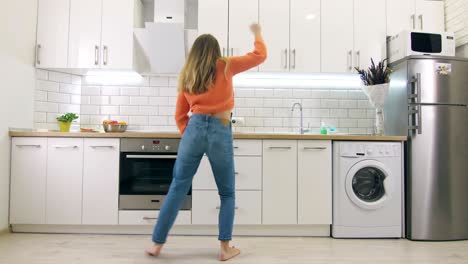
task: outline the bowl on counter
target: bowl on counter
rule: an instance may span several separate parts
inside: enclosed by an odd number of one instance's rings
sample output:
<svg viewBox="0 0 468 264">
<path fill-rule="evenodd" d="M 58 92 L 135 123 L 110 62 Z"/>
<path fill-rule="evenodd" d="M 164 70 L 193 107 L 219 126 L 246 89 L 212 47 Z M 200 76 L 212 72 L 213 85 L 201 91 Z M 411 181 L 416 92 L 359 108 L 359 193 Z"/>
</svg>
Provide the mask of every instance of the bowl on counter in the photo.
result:
<svg viewBox="0 0 468 264">
<path fill-rule="evenodd" d="M 127 128 L 128 125 L 118 124 L 103 124 L 104 131 L 107 133 L 118 132 L 125 132 Z"/>
</svg>

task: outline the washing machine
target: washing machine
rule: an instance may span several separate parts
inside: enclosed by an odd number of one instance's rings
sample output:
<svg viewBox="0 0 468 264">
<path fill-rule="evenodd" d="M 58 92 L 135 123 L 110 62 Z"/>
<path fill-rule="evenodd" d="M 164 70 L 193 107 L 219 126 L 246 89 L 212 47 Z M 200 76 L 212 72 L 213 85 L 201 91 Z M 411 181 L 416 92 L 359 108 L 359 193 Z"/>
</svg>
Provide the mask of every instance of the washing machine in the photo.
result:
<svg viewBox="0 0 468 264">
<path fill-rule="evenodd" d="M 403 154 L 401 142 L 356 142 L 334 141 L 333 146 L 333 211 L 332 236 L 338 238 L 402 238 L 402 216 L 403 212 L 402 197 Z"/>
</svg>

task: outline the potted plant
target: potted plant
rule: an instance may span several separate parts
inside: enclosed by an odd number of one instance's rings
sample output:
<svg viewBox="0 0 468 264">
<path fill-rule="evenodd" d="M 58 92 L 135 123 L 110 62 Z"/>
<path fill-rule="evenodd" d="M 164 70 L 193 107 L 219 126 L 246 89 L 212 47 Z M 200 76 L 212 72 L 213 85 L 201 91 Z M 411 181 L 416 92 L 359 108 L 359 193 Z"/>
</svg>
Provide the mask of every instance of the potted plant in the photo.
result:
<svg viewBox="0 0 468 264">
<path fill-rule="evenodd" d="M 371 57 L 371 66 L 366 70 L 360 69 L 356 66 L 355 68 L 359 74 L 362 81 L 364 85 L 362 88 L 364 92 L 367 96 L 371 103 L 376 109 L 376 113 L 375 126 L 374 131 L 376 135 L 384 135 L 384 113 L 383 111 L 386 98 L 388 94 L 391 70 L 386 64 L 387 58 L 380 62 L 376 65 Z"/>
<path fill-rule="evenodd" d="M 59 124 L 60 133 L 61 132 L 69 132 L 72 121 L 73 121 L 79 118 L 78 117 L 76 114 L 72 113 L 67 113 L 65 114 L 60 116 L 56 118 Z"/>
</svg>

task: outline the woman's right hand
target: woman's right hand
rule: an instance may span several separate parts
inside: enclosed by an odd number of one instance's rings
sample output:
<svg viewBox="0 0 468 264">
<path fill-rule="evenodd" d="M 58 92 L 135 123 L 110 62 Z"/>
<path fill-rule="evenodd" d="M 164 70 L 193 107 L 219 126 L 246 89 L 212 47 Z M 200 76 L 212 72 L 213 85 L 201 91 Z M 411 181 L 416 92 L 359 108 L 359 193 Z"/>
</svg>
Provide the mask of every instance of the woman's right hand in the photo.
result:
<svg viewBox="0 0 468 264">
<path fill-rule="evenodd" d="M 250 29 L 252 33 L 256 36 L 260 36 L 261 34 L 261 26 L 259 24 L 255 23 L 254 23 L 250 25 Z"/>
</svg>

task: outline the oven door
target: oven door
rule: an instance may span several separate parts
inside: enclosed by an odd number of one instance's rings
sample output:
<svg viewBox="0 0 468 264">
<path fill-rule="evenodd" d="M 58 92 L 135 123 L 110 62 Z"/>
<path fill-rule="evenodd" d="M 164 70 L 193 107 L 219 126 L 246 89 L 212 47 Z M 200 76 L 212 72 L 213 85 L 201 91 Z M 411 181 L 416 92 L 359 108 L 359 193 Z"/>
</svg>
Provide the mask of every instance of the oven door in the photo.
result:
<svg viewBox="0 0 468 264">
<path fill-rule="evenodd" d="M 160 209 L 163 202 L 168 192 L 173 176 L 173 170 L 176 159 L 176 154 L 164 154 L 142 153 L 123 152 L 121 155 L 120 167 L 119 202 L 119 210 L 143 210 Z M 184 201 L 183 205 L 181 209 L 191 209 L 191 189 L 190 187 L 187 198 Z"/>
</svg>

